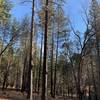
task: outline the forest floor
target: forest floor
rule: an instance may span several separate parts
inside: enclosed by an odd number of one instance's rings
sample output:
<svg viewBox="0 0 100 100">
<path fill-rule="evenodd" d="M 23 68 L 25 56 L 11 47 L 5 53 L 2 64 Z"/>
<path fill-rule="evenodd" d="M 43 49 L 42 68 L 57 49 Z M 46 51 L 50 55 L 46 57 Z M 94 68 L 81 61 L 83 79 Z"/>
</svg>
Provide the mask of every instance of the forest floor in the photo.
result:
<svg viewBox="0 0 100 100">
<path fill-rule="evenodd" d="M 26 94 L 24 92 L 24 94 L 20 92 L 18 92 L 14 90 L 6 90 L 2 92 L 1 88 L 0 91 L 0 100 L 28 100 L 26 98 Z M 75 99 L 71 99 L 70 97 L 56 97 L 56 99 L 50 98 L 49 96 L 48 100 L 78 100 L 74 98 Z M 39 95 L 35 94 L 33 94 L 33 100 L 41 100 Z"/>
</svg>

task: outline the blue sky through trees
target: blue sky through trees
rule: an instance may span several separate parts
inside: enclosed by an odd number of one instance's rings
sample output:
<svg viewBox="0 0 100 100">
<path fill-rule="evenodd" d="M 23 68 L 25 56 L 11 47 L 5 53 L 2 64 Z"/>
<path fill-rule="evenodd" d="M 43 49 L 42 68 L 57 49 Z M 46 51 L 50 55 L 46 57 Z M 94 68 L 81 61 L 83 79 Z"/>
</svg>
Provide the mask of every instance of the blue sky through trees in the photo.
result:
<svg viewBox="0 0 100 100">
<path fill-rule="evenodd" d="M 88 2 L 91 0 L 66 0 L 66 4 L 65 2 L 64 7 L 65 14 L 69 16 L 72 22 L 72 23 L 76 30 L 78 30 L 82 32 L 86 31 L 85 30 L 85 24 L 82 18 L 83 15 L 84 17 L 84 12 L 81 10 L 84 8 L 88 8 L 89 7 Z M 23 4 L 19 3 L 22 1 L 20 0 L 11 0 L 14 4 L 14 6 L 11 12 L 14 18 L 15 16 L 17 19 L 21 19 L 22 18 L 26 15 L 30 15 L 31 13 L 31 3 L 27 3 Z M 38 5 L 37 2 L 38 4 L 38 0 L 36 0 L 36 4 Z"/>
</svg>

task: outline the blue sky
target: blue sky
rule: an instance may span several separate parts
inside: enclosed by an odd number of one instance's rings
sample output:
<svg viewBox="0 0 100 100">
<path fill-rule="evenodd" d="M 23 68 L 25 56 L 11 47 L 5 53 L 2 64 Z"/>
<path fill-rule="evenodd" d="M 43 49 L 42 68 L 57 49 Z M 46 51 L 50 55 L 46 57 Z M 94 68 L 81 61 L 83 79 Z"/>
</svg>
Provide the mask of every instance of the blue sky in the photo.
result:
<svg viewBox="0 0 100 100">
<path fill-rule="evenodd" d="M 75 29 L 80 31 L 83 32 L 85 31 L 85 24 L 82 18 L 82 17 L 84 14 L 83 15 L 83 11 L 82 7 L 87 8 L 88 8 L 89 4 L 88 6 L 88 0 L 68 0 L 68 1 L 65 7 L 65 11 L 67 11 L 67 13 L 71 20 L 73 25 L 75 28 Z"/>
<path fill-rule="evenodd" d="M 88 5 L 88 0 L 65 0 L 67 1 L 64 7 L 64 11 L 66 12 L 66 15 L 68 15 L 72 21 L 73 25 L 75 28 L 75 29 L 80 31 L 83 32 L 85 31 L 85 25 L 83 21 L 81 15 L 82 17 L 83 12 L 82 11 L 82 7 L 86 7 L 87 9 Z M 29 3 L 24 4 L 20 4 L 20 1 L 22 0 L 10 0 L 14 3 L 14 7 L 11 12 L 14 18 L 15 17 L 18 19 L 20 19 L 24 17 L 24 15 L 28 15 L 26 14 L 30 15 L 31 13 L 31 4 Z M 39 0 L 35 0 L 37 1 Z"/>
<path fill-rule="evenodd" d="M 14 6 L 12 10 L 11 9 L 12 16 L 18 18 L 16 19 L 20 19 L 24 17 L 24 15 L 32 13 L 31 12 L 31 7 L 30 3 L 21 4 L 20 1 L 22 0 L 9 0 L 13 2 Z"/>
</svg>

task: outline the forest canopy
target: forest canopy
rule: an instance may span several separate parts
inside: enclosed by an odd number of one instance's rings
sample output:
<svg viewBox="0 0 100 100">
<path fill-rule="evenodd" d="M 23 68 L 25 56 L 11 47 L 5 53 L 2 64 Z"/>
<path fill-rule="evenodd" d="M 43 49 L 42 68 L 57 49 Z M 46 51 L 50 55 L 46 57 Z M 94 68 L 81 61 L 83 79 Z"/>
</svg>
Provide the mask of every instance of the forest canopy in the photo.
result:
<svg viewBox="0 0 100 100">
<path fill-rule="evenodd" d="M 79 0 L 79 2 L 72 0 L 14 0 L 0 0 L 0 100 L 7 98 L 11 98 L 8 100 L 68 100 L 100 100 L 100 0 L 86 0 L 85 6 L 81 5 L 82 0 Z M 79 13 L 79 9 L 81 12 L 83 13 Z M 86 5 L 87 2 L 87 7 Z"/>
</svg>

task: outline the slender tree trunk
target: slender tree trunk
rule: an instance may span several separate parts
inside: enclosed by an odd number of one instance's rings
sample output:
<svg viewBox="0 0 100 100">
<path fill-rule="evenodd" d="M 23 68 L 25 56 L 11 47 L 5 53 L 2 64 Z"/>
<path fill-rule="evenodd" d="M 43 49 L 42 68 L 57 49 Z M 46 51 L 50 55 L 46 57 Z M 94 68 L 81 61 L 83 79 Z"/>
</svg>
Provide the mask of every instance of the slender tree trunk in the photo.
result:
<svg viewBox="0 0 100 100">
<path fill-rule="evenodd" d="M 62 82 L 63 80 L 62 89 L 62 96 L 64 97 L 65 96 L 64 92 L 65 88 L 64 84 L 65 86 L 64 81 L 65 83 L 64 76 L 64 66 L 66 65 L 63 65 L 63 73 L 62 71 L 63 74 L 62 79 L 63 77 Z"/>
<path fill-rule="evenodd" d="M 27 57 L 25 57 L 24 60 L 24 65 L 22 78 L 22 83 L 21 92 L 24 92 L 26 89 L 26 80 L 25 82 L 26 78 L 25 80 L 26 76 L 26 69 Z"/>
<path fill-rule="evenodd" d="M 9 71 L 10 65 L 8 61 L 8 64 L 6 70 L 4 74 L 4 77 L 2 89 L 3 91 L 5 88 L 5 87 L 9 73 Z"/>
<path fill-rule="evenodd" d="M 79 87 L 77 78 L 75 74 L 73 63 L 73 62 L 70 58 L 71 63 L 72 71 L 75 82 L 76 88 L 77 96 L 78 98 L 78 91 Z"/>
<path fill-rule="evenodd" d="M 19 83 L 20 85 L 19 80 L 19 69 L 17 67 L 16 79 L 16 86 L 15 87 L 17 92 L 19 89 Z"/>
<path fill-rule="evenodd" d="M 57 78 L 56 80 L 57 69 L 58 59 L 58 49 L 59 37 L 59 23 L 60 25 L 59 20 L 59 4 L 57 8 L 58 8 L 58 28 L 57 37 L 57 41 L 56 45 L 57 43 L 56 52 L 56 60 L 55 64 L 54 77 L 54 92 L 53 96 L 55 99 L 56 91 L 56 82 Z M 59 0 L 58 1 L 59 3 Z"/>
<path fill-rule="evenodd" d="M 92 76 L 94 88 L 95 94 L 95 100 L 98 100 L 97 89 L 95 80 L 94 71 L 92 60 L 92 56 L 90 56 L 91 64 L 90 62 L 91 66 Z"/>
<path fill-rule="evenodd" d="M 94 81 L 95 89 L 96 94 L 95 92 L 95 98 L 96 100 L 100 99 L 100 93 L 99 95 L 100 89 L 99 85 L 100 87 L 100 34 L 99 37 L 96 33 L 96 49 L 97 53 L 96 62 L 97 68 L 98 72 L 97 70 L 98 76 L 98 81 L 97 85 Z M 98 88 L 96 90 L 96 85 Z"/>
<path fill-rule="evenodd" d="M 97 55 L 96 60 L 96 64 L 98 76 L 98 80 L 99 82 L 96 84 L 98 88 L 97 87 L 98 99 L 100 99 L 100 95 L 99 94 L 100 90 L 99 86 L 100 86 L 100 30 L 99 28 L 98 30 L 99 26 L 98 20 L 99 22 L 98 18 L 99 12 L 96 10 L 99 10 L 100 11 L 98 2 L 99 1 L 95 0 L 90 1 L 92 2 L 92 6 L 94 7 L 93 12 L 93 17 L 94 21 L 93 19 L 94 23 L 94 26 L 93 27 L 95 32 L 93 32 L 97 35 L 95 36 L 96 38 L 96 53 Z M 99 9 L 96 9 L 97 8 Z"/>
<path fill-rule="evenodd" d="M 95 31 L 94 33 L 96 34 L 96 43 L 97 57 L 97 61 L 96 59 L 97 63 L 96 61 L 97 65 L 97 66 L 99 74 L 99 82 L 100 80 L 100 31 L 99 33 L 100 30 L 98 30 L 98 19 L 97 21 L 98 17 L 98 12 L 95 10 L 97 10 L 96 7 L 98 8 L 99 5 L 97 0 L 92 0 L 93 7 L 94 7 L 93 11 L 93 15 L 94 21 L 93 19 L 94 23 L 94 27 L 93 27 Z M 100 85 L 100 84 L 99 83 L 99 85 Z"/>
<path fill-rule="evenodd" d="M 37 40 L 38 38 L 36 33 L 34 34 L 35 38 L 35 40 L 34 47 L 35 45 L 34 50 L 35 50 L 34 55 L 34 74 L 35 72 L 34 80 L 35 84 L 32 85 L 34 85 L 34 89 L 35 93 L 37 93 L 38 85 L 38 76 L 39 68 L 37 66 L 38 62 L 37 61 Z"/>
<path fill-rule="evenodd" d="M 59 36 L 57 34 L 57 42 L 56 55 L 56 60 L 55 64 L 54 77 L 54 92 L 53 96 L 55 99 L 56 91 L 56 81 L 57 79 L 56 78 L 57 68 L 58 56 L 58 44 Z"/>
<path fill-rule="evenodd" d="M 4 78 L 3 83 L 2 90 L 4 90 L 6 81 L 7 79 L 7 69 L 6 67 L 6 72 L 4 74 Z M 1 48 L 1 52 L 2 52 L 4 43 L 5 31 L 4 27 L 3 29 L 3 36 Z M 2 62 L 2 59 L 3 55 L 1 53 L 0 58 Z"/>
<path fill-rule="evenodd" d="M 33 78 L 32 65 L 32 42 L 34 29 L 34 0 L 32 2 L 32 12 L 31 25 L 30 39 L 30 44 L 29 57 L 29 64 L 28 77 L 28 81 L 29 79 L 28 84 L 28 93 L 27 97 L 28 99 L 33 100 L 32 97 L 33 83 L 32 84 Z"/>
<path fill-rule="evenodd" d="M 78 96 L 79 100 L 82 100 L 82 95 L 81 86 L 80 81 L 81 83 L 81 69 L 82 63 L 81 65 L 82 57 L 79 57 L 79 58 L 78 71 L 78 83 L 77 81 L 78 85 L 78 88 L 77 86 L 78 90 Z"/>
<path fill-rule="evenodd" d="M 6 75 L 9 73 L 6 72 L 4 76 L 3 84 L 2 89 L 3 91 L 5 88 L 5 87 L 7 79 L 8 76 Z"/>
<path fill-rule="evenodd" d="M 99 74 L 99 82 L 100 80 L 100 36 L 96 34 L 96 44 L 97 56 L 97 61 L 96 59 L 97 63 L 96 61 L 97 65 L 97 66 Z"/>
<path fill-rule="evenodd" d="M 89 93 L 88 100 L 91 100 L 91 95 L 90 84 L 90 78 L 88 66 L 87 67 L 87 75 L 89 82 Z"/>
<path fill-rule="evenodd" d="M 53 56 L 54 44 L 54 33 L 52 31 L 52 42 L 51 55 L 51 92 L 50 93 L 52 98 L 53 96 Z"/>
<path fill-rule="evenodd" d="M 41 85 L 40 81 L 41 77 L 41 73 L 42 61 L 42 51 L 43 47 L 42 49 L 43 45 L 43 35 L 42 33 L 41 39 L 41 43 L 40 56 L 40 61 L 39 70 L 38 83 L 38 94 L 40 90 L 40 83 Z"/>
<path fill-rule="evenodd" d="M 42 93 L 41 100 L 47 100 L 47 40 L 48 26 L 48 0 L 46 0 L 45 9 L 45 28 L 44 41 L 44 50 L 43 61 L 43 65 L 42 78 Z"/>
<path fill-rule="evenodd" d="M 96 92 L 95 96 L 95 98 L 96 100 L 100 99 L 100 95 L 99 94 L 100 90 L 99 85 L 100 87 L 100 35 L 97 34 L 99 34 L 97 30 L 97 28 L 95 33 L 96 33 L 96 49 L 97 53 L 96 62 L 97 68 L 98 72 L 97 70 L 98 75 L 98 79 L 99 83 L 95 84 L 98 88 L 97 89 L 96 91 L 97 91 L 99 92 L 97 92 Z M 95 26 L 97 27 L 97 25 Z M 96 25 L 96 22 L 95 23 Z M 98 96 L 97 94 L 98 93 Z"/>
</svg>

